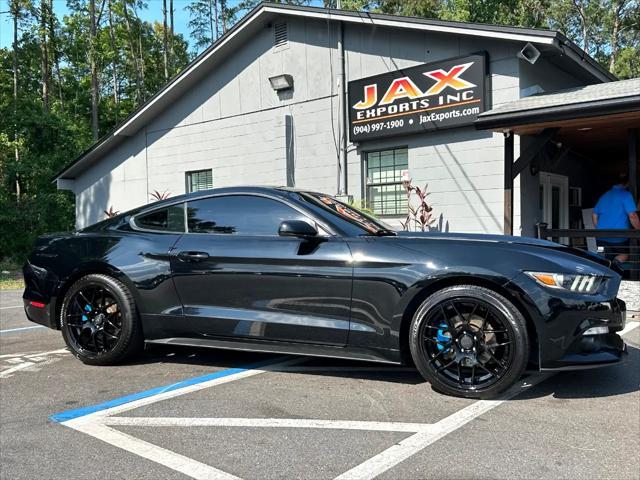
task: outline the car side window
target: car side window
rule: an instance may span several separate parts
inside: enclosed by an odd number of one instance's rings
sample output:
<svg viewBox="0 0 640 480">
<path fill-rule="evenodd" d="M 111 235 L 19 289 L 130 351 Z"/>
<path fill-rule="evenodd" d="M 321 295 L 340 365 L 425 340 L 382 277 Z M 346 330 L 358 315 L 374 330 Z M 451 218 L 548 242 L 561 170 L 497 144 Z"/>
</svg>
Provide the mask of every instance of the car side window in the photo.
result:
<svg viewBox="0 0 640 480">
<path fill-rule="evenodd" d="M 279 201 L 259 196 L 245 195 L 229 195 L 192 201 L 187 203 L 187 216 L 188 232 L 193 233 L 204 233 L 227 234 L 259 236 L 276 236 L 281 222 L 285 220 L 306 220 L 305 215 Z"/>
<path fill-rule="evenodd" d="M 149 230 L 169 232 L 184 232 L 184 204 L 179 204 L 156 210 L 155 211 L 137 216 L 134 220 L 135 226 L 142 229 Z"/>
</svg>

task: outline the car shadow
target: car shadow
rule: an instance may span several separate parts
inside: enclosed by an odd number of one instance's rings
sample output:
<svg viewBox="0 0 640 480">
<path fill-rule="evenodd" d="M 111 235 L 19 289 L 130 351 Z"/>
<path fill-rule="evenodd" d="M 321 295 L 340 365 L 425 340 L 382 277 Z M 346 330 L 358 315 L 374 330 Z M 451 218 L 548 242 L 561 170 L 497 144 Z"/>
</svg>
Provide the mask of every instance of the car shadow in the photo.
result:
<svg viewBox="0 0 640 480">
<path fill-rule="evenodd" d="M 201 366 L 209 366 L 215 368 L 258 368 L 257 365 L 286 360 L 297 356 L 290 355 L 278 355 L 254 352 L 245 352 L 220 349 L 174 346 L 155 344 L 146 347 L 144 352 L 126 364 L 139 365 L 161 363 Z M 319 357 L 310 357 L 298 356 L 301 360 L 301 364 L 282 369 L 272 368 L 271 371 L 278 372 L 303 373 L 307 375 L 312 375 L 359 379 L 367 379 L 386 382 L 413 384 L 426 383 L 415 368 L 390 364 L 357 361 Z"/>
<path fill-rule="evenodd" d="M 640 391 L 640 349 L 627 343 L 629 353 L 626 361 L 622 364 L 594 369 L 560 372 L 528 391 L 524 392 L 513 399 L 518 401 L 549 396 L 558 399 L 579 399 L 611 397 Z"/>
<path fill-rule="evenodd" d="M 538 385 L 514 397 L 511 401 L 519 401 L 550 396 L 560 399 L 577 399 L 615 396 L 640 391 L 640 349 L 628 344 L 629 356 L 625 363 L 609 367 L 556 373 Z M 313 357 L 305 357 L 300 365 L 281 369 L 273 369 L 273 371 L 299 373 L 321 377 L 347 378 L 414 385 L 425 383 L 426 388 L 433 389 L 414 368 L 377 363 Z M 292 357 L 279 355 L 203 348 L 157 345 L 153 345 L 129 364 L 136 365 L 159 363 L 205 366 L 216 368 L 253 368 L 258 365 Z M 528 372 L 524 375 L 531 375 L 538 372 Z"/>
<path fill-rule="evenodd" d="M 168 364 L 191 365 L 204 367 L 223 368 L 253 368 L 257 365 L 269 362 L 281 357 L 276 355 L 256 352 L 247 352 L 197 347 L 154 344 L 145 345 L 144 351 L 125 364 L 130 365 L 139 365 L 163 363 Z"/>
</svg>

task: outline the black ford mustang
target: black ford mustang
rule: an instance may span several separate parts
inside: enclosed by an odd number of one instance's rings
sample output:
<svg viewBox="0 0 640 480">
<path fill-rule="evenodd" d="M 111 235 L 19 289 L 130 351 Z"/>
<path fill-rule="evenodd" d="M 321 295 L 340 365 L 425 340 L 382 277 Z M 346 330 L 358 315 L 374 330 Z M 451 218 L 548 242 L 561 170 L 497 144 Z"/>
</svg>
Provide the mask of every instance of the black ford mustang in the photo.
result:
<svg viewBox="0 0 640 480">
<path fill-rule="evenodd" d="M 421 374 L 443 393 L 476 398 L 492 397 L 516 381 L 528 365 L 541 369 L 574 369 L 614 364 L 622 361 L 627 349 L 617 332 L 625 326 L 625 303 L 615 297 L 621 280 L 606 259 L 549 242 L 525 238 L 482 235 L 396 232 L 375 219 L 324 194 L 284 189 L 248 187 L 213 190 L 177 197 L 139 208 L 73 233 L 40 237 L 25 267 L 25 312 L 32 321 L 61 330 L 67 345 L 78 358 L 87 364 L 106 365 L 123 361 L 142 348 L 143 342 L 334 357 L 394 363 L 413 362 Z"/>
</svg>

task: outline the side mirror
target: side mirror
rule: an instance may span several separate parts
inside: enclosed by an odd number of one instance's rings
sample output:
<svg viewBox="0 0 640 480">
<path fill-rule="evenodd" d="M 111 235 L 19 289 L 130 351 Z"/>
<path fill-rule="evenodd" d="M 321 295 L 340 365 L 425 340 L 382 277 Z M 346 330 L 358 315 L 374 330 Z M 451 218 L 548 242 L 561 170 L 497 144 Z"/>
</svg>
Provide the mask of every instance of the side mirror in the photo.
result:
<svg viewBox="0 0 640 480">
<path fill-rule="evenodd" d="M 286 220 L 281 223 L 278 232 L 279 236 L 287 236 L 305 238 L 314 238 L 318 236 L 318 232 L 316 228 L 308 223 L 304 221 L 300 220 Z"/>
</svg>

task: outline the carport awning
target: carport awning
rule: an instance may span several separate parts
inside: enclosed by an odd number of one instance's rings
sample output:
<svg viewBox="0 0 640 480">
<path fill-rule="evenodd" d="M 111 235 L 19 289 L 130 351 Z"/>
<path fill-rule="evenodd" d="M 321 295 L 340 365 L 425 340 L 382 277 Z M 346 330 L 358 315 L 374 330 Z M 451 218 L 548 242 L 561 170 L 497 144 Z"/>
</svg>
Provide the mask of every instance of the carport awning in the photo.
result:
<svg viewBox="0 0 640 480">
<path fill-rule="evenodd" d="M 579 152 L 588 157 L 607 158 L 624 155 L 625 149 L 628 159 L 628 171 L 634 196 L 638 189 L 638 162 L 637 155 L 638 133 L 640 129 L 640 78 L 636 78 L 560 91 L 550 94 L 534 95 L 501 105 L 480 115 L 475 123 L 477 129 L 505 133 L 504 158 L 504 233 L 513 234 L 513 181 L 543 150 L 549 142 L 554 142 L 559 149 L 554 161 L 560 161 L 569 149 Z M 516 160 L 514 154 L 514 134 L 531 136 L 533 141 Z"/>
<path fill-rule="evenodd" d="M 480 115 L 475 123 L 476 129 L 510 132 L 520 135 L 535 135 L 548 128 L 558 128 L 562 130 L 583 129 L 579 131 L 595 130 L 589 136 L 613 127 L 620 129 L 640 128 L 640 78 L 592 85 L 545 94 L 539 94 L 503 104 Z"/>
</svg>

